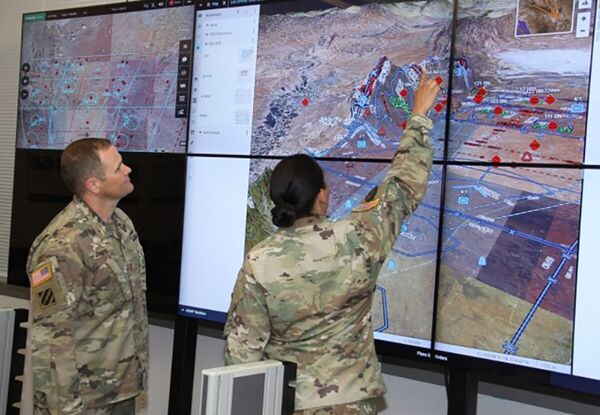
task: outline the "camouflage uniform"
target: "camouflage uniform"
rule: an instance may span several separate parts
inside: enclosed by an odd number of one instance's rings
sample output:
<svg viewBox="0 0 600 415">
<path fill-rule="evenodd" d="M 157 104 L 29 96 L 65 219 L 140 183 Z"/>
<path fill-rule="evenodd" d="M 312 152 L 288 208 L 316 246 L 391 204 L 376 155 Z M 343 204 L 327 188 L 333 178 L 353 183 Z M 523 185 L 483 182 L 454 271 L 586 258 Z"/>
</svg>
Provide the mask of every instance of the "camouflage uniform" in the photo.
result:
<svg viewBox="0 0 600 415">
<path fill-rule="evenodd" d="M 293 415 L 373 415 L 377 414 L 377 407 L 375 399 L 367 399 L 351 403 L 334 405 L 322 407 L 301 410 L 295 411 Z"/>
<path fill-rule="evenodd" d="M 403 221 L 414 211 L 424 195 L 432 162 L 429 132 L 433 123 L 426 117 L 414 115 L 409 120 L 405 134 L 386 178 L 378 188 L 374 200 L 357 207 L 348 218 L 333 222 L 325 218 L 315 216 L 298 219 L 293 226 L 281 229 L 254 247 L 247 255 L 235 285 L 225 330 L 227 345 L 225 356 L 226 365 L 268 359 L 296 362 L 298 366 L 296 397 L 296 410 L 357 402 L 382 395 L 385 391 L 375 351 L 371 321 L 371 304 L 378 274 L 400 231 Z"/>
<path fill-rule="evenodd" d="M 144 255 L 136 232 L 130 220 L 124 212 L 117 208 L 108 222 L 104 222 L 82 201 L 76 198 L 57 215 L 33 243 L 28 260 L 27 269 L 31 282 L 31 297 L 33 317 L 31 340 L 35 414 L 89 414 L 98 413 L 116 403 L 134 398 L 146 391 L 148 363 L 148 332 L 145 293 L 146 288 Z"/>
</svg>

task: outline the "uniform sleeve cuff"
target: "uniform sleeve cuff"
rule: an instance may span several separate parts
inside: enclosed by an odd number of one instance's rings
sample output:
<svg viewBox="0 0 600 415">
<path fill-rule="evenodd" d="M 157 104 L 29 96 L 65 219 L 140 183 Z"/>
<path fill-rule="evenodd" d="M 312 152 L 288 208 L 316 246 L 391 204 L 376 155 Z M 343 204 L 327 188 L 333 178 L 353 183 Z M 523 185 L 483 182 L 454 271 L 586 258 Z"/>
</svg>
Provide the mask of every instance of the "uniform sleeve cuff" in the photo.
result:
<svg viewBox="0 0 600 415">
<path fill-rule="evenodd" d="M 418 114 L 413 114 L 409 117 L 409 121 L 415 122 L 415 123 L 428 129 L 429 131 L 433 126 L 433 121 L 429 118 L 426 116 Z"/>
</svg>

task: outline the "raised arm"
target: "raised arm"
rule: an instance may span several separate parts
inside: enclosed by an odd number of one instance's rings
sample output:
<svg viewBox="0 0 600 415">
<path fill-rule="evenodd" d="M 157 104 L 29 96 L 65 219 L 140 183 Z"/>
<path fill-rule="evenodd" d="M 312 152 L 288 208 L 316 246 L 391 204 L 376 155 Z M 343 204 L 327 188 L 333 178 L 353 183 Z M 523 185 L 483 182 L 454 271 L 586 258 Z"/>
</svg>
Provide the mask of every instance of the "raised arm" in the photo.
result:
<svg viewBox="0 0 600 415">
<path fill-rule="evenodd" d="M 379 185 L 376 193 L 372 200 L 359 206 L 352 212 L 351 219 L 355 224 L 358 236 L 361 240 L 371 260 L 371 277 L 376 278 L 383 262 L 391 250 L 394 243 L 399 234 L 403 222 L 417 207 L 425 193 L 432 162 L 432 151 L 428 133 L 432 127 L 432 122 L 426 115 L 433 104 L 439 91 L 439 86 L 435 80 L 429 79 L 424 72 L 416 91 L 413 114 L 409 117 L 406 129 L 400 145 L 384 181 Z"/>
</svg>

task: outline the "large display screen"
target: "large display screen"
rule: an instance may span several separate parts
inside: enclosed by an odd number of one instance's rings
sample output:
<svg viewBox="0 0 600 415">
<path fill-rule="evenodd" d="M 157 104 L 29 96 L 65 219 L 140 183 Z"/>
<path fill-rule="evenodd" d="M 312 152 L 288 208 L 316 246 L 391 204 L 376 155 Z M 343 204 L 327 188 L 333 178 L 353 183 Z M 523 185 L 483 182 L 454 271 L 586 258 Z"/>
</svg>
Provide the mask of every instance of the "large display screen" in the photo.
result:
<svg viewBox="0 0 600 415">
<path fill-rule="evenodd" d="M 109 138 L 120 150 L 133 151 L 183 153 L 186 148 L 188 94 L 190 81 L 194 12 L 194 6 L 172 7 L 175 2 L 158 2 L 102 6 L 85 9 L 25 14 L 23 20 L 19 95 L 19 120 L 17 130 L 17 147 L 31 149 L 61 149 L 74 140 L 84 137 Z M 177 1 L 178 6 L 185 2 Z"/>
<path fill-rule="evenodd" d="M 583 171 L 578 169 L 502 168 L 479 166 L 450 166 L 447 175 L 439 294 L 437 318 L 436 349 L 503 360 L 512 355 L 511 361 L 555 371 L 570 371 L 575 303 L 582 181 Z"/>
<path fill-rule="evenodd" d="M 333 7 L 328 1 L 288 1 L 197 12 L 195 54 L 190 124 L 189 152 L 197 154 L 229 154 L 267 156 L 280 156 L 302 152 L 317 157 L 356 158 L 390 158 L 394 153 L 411 110 L 414 91 L 423 67 L 443 86 L 447 87 L 451 34 L 452 10 L 451 3 L 436 1 L 414 3 L 382 1 L 364 2 L 348 2 L 346 7 Z M 446 98 L 443 92 L 429 115 L 436 121 L 432 136 L 438 159 L 443 156 Z"/>
<path fill-rule="evenodd" d="M 454 50 L 455 57 L 452 100 L 451 126 L 448 140 L 450 160 L 470 161 L 578 164 L 583 162 L 588 112 L 593 35 L 594 12 L 591 1 L 563 1 L 511 0 L 478 3 L 475 7 L 469 2 L 460 1 L 456 20 Z"/>
<path fill-rule="evenodd" d="M 34 239 L 50 221 L 72 198 L 60 179 L 60 150 L 72 141 L 85 137 L 107 138 L 124 153 L 124 162 L 132 168 L 131 178 L 136 190 L 119 204 L 133 221 L 146 254 L 148 301 L 150 311 L 169 313 L 176 312 L 179 290 L 178 277 L 181 259 L 188 101 L 194 24 L 193 0 L 174 0 L 115 4 L 76 9 L 30 13 L 23 15 L 21 59 L 19 63 L 19 99 L 8 274 L 8 283 L 20 285 L 30 284 L 25 268 L 28 253 Z"/>
<path fill-rule="evenodd" d="M 476 358 L 600 380 L 599 361 L 591 350 L 599 339 L 592 334 L 588 316 L 600 311 L 587 293 L 597 288 L 591 270 L 592 254 L 581 247 L 595 238 L 593 212 L 598 186 L 594 181 L 600 162 L 595 132 L 600 130 L 591 114 L 598 105 L 593 93 L 600 85 L 594 45 L 596 2 L 541 2 L 521 0 L 486 3 L 459 2 L 455 11 L 449 2 L 348 2 L 347 7 L 317 1 L 269 2 L 247 6 L 197 10 L 190 120 L 180 314 L 224 322 L 232 288 L 246 251 L 277 229 L 270 222 L 269 174 L 282 156 L 306 152 L 320 162 L 332 191 L 328 216 L 335 220 L 346 216 L 383 177 L 401 138 L 421 67 L 438 80 L 443 90 L 429 114 L 435 124 L 432 134 L 435 162 L 425 199 L 404 227 L 383 267 L 374 296 L 372 319 L 376 339 L 397 347 L 412 348 L 413 355 L 441 361 Z"/>
<path fill-rule="evenodd" d="M 270 210 L 273 206 L 268 196 L 269 176 L 278 160 L 257 158 L 250 159 L 240 158 L 188 157 L 186 200 L 185 211 L 195 213 L 186 219 L 182 265 L 182 281 L 179 312 L 224 323 L 229 303 L 229 297 L 245 253 L 258 242 L 275 232 L 276 228 L 271 222 Z M 404 223 L 401 233 L 385 263 L 378 281 L 373 311 L 373 321 L 376 337 L 400 343 L 427 348 L 431 346 L 438 226 L 440 209 L 441 167 L 435 166 L 429 182 L 429 187 L 423 202 L 411 218 Z M 328 186 L 335 190 L 330 200 L 328 216 L 334 220 L 346 217 L 385 176 L 390 163 L 340 161 L 320 161 Z M 219 203 L 207 203 L 207 195 L 218 195 Z"/>
</svg>

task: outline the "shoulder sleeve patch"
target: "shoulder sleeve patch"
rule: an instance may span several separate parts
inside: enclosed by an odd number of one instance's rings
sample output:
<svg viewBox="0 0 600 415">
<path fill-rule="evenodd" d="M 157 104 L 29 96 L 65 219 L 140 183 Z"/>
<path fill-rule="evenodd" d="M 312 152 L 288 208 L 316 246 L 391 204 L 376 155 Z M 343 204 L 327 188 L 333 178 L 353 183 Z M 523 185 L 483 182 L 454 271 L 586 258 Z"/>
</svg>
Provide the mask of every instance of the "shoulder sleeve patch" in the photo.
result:
<svg viewBox="0 0 600 415">
<path fill-rule="evenodd" d="M 63 308 L 67 303 L 63 288 L 56 277 L 56 272 L 58 272 L 58 264 L 55 257 L 53 257 L 37 266 L 30 274 L 31 282 L 31 305 L 34 316 L 39 317 L 47 315 Z"/>
<path fill-rule="evenodd" d="M 362 203 L 354 208 L 352 211 L 355 212 L 364 212 L 372 209 L 376 207 L 380 204 L 380 198 L 376 198 L 372 200 L 371 201 Z"/>
</svg>

